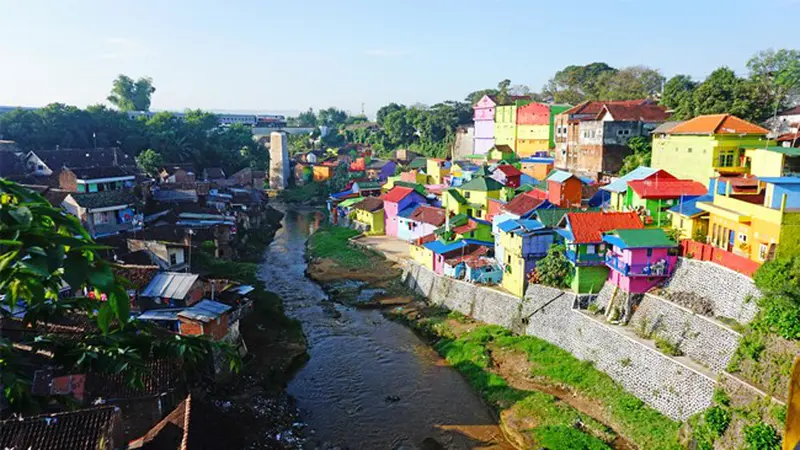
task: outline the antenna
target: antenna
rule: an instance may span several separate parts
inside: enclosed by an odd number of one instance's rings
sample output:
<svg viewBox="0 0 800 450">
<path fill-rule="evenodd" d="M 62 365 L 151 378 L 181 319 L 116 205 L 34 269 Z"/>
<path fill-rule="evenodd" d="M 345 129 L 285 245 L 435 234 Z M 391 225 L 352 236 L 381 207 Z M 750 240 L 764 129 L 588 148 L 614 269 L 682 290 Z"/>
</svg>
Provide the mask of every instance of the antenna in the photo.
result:
<svg viewBox="0 0 800 450">
<path fill-rule="evenodd" d="M 363 101 L 361 104 L 361 115 L 364 116 L 365 116 L 365 112 L 364 107 L 365 103 Z"/>
</svg>

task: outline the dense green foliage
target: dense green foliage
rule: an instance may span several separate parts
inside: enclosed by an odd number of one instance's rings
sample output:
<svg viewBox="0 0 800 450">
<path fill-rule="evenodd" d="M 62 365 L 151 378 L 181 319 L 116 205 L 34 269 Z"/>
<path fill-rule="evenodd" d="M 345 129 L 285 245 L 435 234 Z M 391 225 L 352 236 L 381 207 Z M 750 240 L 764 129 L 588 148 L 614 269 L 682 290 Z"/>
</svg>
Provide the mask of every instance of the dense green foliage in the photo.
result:
<svg viewBox="0 0 800 450">
<path fill-rule="evenodd" d="M 125 75 L 121 74 L 114 80 L 111 92 L 107 99 L 111 104 L 116 106 L 119 110 L 124 112 L 131 111 L 148 111 L 151 103 L 151 97 L 155 90 L 152 79 L 143 77 L 135 81 L 131 78 Z"/>
<path fill-rule="evenodd" d="M 156 176 L 159 170 L 164 167 L 164 160 L 160 153 L 155 152 L 151 149 L 147 149 L 138 155 L 135 159 L 138 167 L 146 173 L 152 176 Z"/>
<path fill-rule="evenodd" d="M 731 415 L 727 410 L 720 406 L 712 406 L 711 408 L 707 409 L 704 415 L 705 422 L 712 431 L 718 436 L 725 432 L 731 420 Z"/>
<path fill-rule="evenodd" d="M 777 334 L 786 339 L 796 340 L 800 338 L 800 257 L 795 256 L 790 258 L 780 258 L 766 263 L 754 274 L 754 280 L 762 295 L 759 301 L 760 313 L 753 325 L 757 329 Z"/>
<path fill-rule="evenodd" d="M 233 368 L 238 367 L 238 358 L 229 346 L 200 337 L 173 335 L 155 332 L 150 325 L 130 319 L 130 304 L 125 282 L 115 276 L 110 265 L 98 257 L 96 250 L 105 248 L 94 243 L 76 218 L 52 207 L 42 196 L 0 178 L 0 292 L 5 294 L 4 305 L 12 311 L 24 305 L 23 322 L 58 321 L 70 317 L 87 317 L 95 324 L 82 334 L 82 339 L 73 339 L 57 333 L 46 333 L 20 343 L 30 346 L 33 351 L 46 350 L 53 354 L 52 362 L 69 370 L 106 373 L 124 373 L 131 385 L 139 385 L 147 361 L 162 358 L 178 358 L 192 371 L 206 359 L 212 346 L 228 351 Z M 12 409 L 17 411 L 36 410 L 39 406 L 30 394 L 30 372 L 19 370 L 31 354 L 4 339 L 0 339 L 0 374 L 5 400 Z M 76 293 L 86 287 L 93 291 L 97 300 L 86 298 L 59 298 L 59 290 L 65 282 Z"/>
<path fill-rule="evenodd" d="M 744 429 L 745 437 L 745 441 L 747 445 L 747 450 L 779 450 L 780 448 L 781 440 L 776 430 L 771 426 L 763 422 L 748 426 Z"/>
<path fill-rule="evenodd" d="M 569 286 L 573 275 L 573 270 L 571 265 L 565 254 L 566 248 L 562 245 L 552 245 L 549 249 L 547 255 L 537 263 L 535 271 L 536 281 L 541 284 L 559 288 L 565 288 Z"/>
<path fill-rule="evenodd" d="M 537 442 L 545 448 L 556 450 L 610 450 L 611 448 L 598 438 L 586 434 L 573 427 L 565 425 L 553 425 L 549 426 L 538 427 L 534 431 L 534 436 Z"/>
<path fill-rule="evenodd" d="M 633 154 L 625 157 L 618 175 L 622 176 L 632 171 L 641 166 L 650 166 L 652 154 L 652 143 L 650 139 L 640 136 L 636 136 L 629 139 L 627 143 Z"/>
<path fill-rule="evenodd" d="M 599 62 L 581 66 L 569 66 L 558 72 L 543 88 L 543 93 L 557 103 L 576 104 L 586 100 L 626 100 L 648 98 L 660 92 L 664 79 L 658 70 L 653 69 L 643 66 L 636 66 L 619 69 L 614 68 L 605 63 Z"/>
<path fill-rule="evenodd" d="M 82 109 L 58 103 L 54 103 L 38 110 L 25 110 L 19 109 L 0 115 L 0 137 L 16 141 L 23 150 L 66 148 L 118 147 L 135 157 L 148 148 L 162 156 L 164 162 L 171 163 L 190 162 L 196 164 L 198 170 L 207 167 L 222 167 L 228 173 L 232 173 L 244 167 L 266 169 L 269 154 L 253 140 L 250 128 L 240 124 L 219 128 L 215 115 L 198 110 L 186 110 L 183 120 L 168 112 L 161 112 L 150 118 L 129 119 L 127 115 L 99 105 Z"/>
</svg>

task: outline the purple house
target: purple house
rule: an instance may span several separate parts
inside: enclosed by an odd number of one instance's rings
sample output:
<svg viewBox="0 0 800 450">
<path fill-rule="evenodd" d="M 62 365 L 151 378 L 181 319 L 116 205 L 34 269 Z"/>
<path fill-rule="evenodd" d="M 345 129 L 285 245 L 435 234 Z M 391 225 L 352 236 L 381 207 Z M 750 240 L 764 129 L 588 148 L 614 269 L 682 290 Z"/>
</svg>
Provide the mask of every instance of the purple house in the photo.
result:
<svg viewBox="0 0 800 450">
<path fill-rule="evenodd" d="M 495 145 L 494 130 L 495 108 L 497 105 L 494 99 L 490 95 L 485 95 L 473 106 L 474 112 L 473 118 L 474 122 L 474 154 L 486 154 Z"/>
<path fill-rule="evenodd" d="M 395 175 L 396 165 L 395 161 L 374 159 L 366 165 L 365 171 L 367 177 L 373 180 L 385 180 L 389 177 Z"/>
<path fill-rule="evenodd" d="M 605 263 L 609 270 L 609 281 L 624 291 L 631 293 L 644 293 L 667 279 L 673 272 L 678 253 L 678 244 L 667 236 L 663 229 L 657 228 L 644 228 L 640 229 L 619 229 L 608 232 L 603 235 L 603 241 L 608 247 L 605 256 Z"/>
<path fill-rule="evenodd" d="M 398 215 L 400 211 L 405 209 L 414 204 L 422 204 L 426 203 L 425 197 L 413 189 L 403 186 L 396 186 L 383 195 L 384 206 L 385 234 L 389 236 L 398 237 L 398 223 L 399 219 Z"/>
</svg>

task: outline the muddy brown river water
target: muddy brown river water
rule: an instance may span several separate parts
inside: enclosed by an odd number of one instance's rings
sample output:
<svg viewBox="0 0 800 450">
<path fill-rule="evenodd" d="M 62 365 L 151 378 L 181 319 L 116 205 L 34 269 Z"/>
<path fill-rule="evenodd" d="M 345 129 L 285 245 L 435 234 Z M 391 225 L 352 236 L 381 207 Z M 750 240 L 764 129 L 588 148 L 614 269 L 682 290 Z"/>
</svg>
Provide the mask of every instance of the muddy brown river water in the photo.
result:
<svg viewBox="0 0 800 450">
<path fill-rule="evenodd" d="M 308 341 L 310 358 L 289 383 L 287 391 L 296 399 L 302 420 L 309 425 L 307 448 L 393 449 L 436 448 L 461 449 L 477 448 L 510 449 L 493 415 L 463 377 L 406 327 L 384 318 L 379 311 L 356 309 L 329 302 L 327 296 L 319 285 L 305 277 L 304 243 L 324 218 L 321 213 L 286 209 L 283 228 L 279 230 L 260 267 L 260 275 L 269 289 L 283 297 L 287 314 L 301 322 Z M 425 440 L 438 442 L 442 447 L 424 447 Z"/>
</svg>

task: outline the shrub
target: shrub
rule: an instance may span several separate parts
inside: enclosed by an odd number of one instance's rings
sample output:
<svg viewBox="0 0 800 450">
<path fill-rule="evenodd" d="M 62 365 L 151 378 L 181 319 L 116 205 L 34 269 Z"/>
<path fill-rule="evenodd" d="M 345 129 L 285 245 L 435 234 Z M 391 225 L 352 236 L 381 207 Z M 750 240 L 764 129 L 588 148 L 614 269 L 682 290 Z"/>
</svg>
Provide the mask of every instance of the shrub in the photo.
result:
<svg viewBox="0 0 800 450">
<path fill-rule="evenodd" d="M 214 241 L 210 240 L 206 240 L 201 243 L 201 248 L 204 250 L 208 251 L 212 251 L 216 250 L 216 245 Z"/>
<path fill-rule="evenodd" d="M 670 341 L 664 338 L 656 337 L 655 342 L 656 347 L 665 354 L 672 356 L 679 356 L 683 355 L 683 353 L 677 344 Z"/>
<path fill-rule="evenodd" d="M 609 446 L 599 439 L 593 436 L 586 434 L 575 428 L 565 425 L 548 426 L 539 427 L 534 430 L 534 436 L 538 444 L 542 447 L 554 450 L 610 450 Z"/>
<path fill-rule="evenodd" d="M 540 283 L 546 285 L 558 288 L 567 288 L 570 284 L 572 277 L 572 267 L 565 255 L 566 248 L 562 245 L 552 245 L 549 249 L 547 255 L 538 262 L 536 268 L 536 276 Z"/>
<path fill-rule="evenodd" d="M 726 406 L 730 406 L 730 398 L 726 392 L 722 388 L 717 388 L 714 392 L 712 398 L 713 402 L 719 405 Z"/>
<path fill-rule="evenodd" d="M 713 406 L 705 411 L 705 421 L 709 428 L 718 436 L 722 435 L 728 427 L 731 419 L 730 413 L 726 410 L 719 406 Z"/>
<path fill-rule="evenodd" d="M 754 425 L 744 427 L 745 441 L 747 445 L 747 450 L 779 450 L 780 446 L 781 440 L 776 431 L 772 426 L 762 422 Z"/>
</svg>

